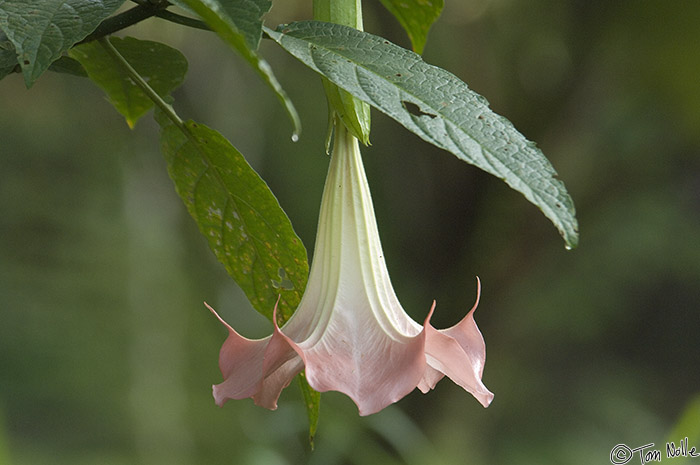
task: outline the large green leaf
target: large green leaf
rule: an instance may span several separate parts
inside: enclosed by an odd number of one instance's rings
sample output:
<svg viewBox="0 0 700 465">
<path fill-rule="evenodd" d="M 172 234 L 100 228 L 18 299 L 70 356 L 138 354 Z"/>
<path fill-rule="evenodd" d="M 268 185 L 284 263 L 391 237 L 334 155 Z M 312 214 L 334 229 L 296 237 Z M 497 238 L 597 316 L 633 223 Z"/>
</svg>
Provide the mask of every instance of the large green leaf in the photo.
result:
<svg viewBox="0 0 700 465">
<path fill-rule="evenodd" d="M 295 108 L 276 78 L 267 62 L 260 57 L 249 44 L 246 36 L 232 17 L 228 8 L 224 8 L 224 2 L 231 0 L 180 0 L 205 21 L 221 38 L 247 61 L 273 91 L 285 109 L 294 127 L 293 139 L 296 140 L 301 129 L 301 123 Z M 250 0 L 257 5 L 263 0 Z"/>
<path fill-rule="evenodd" d="M 190 121 L 178 126 L 160 117 L 162 127 L 161 138 L 162 151 L 167 161 L 169 173 L 175 184 L 177 191 L 218 259 L 246 294 L 255 309 L 270 319 L 279 295 L 278 313 L 283 321 L 289 318 L 296 308 L 305 289 L 308 271 L 306 250 L 294 231 L 288 218 L 266 184 L 228 140 L 218 133 L 200 124 Z"/>
<path fill-rule="evenodd" d="M 17 57 L 14 45 L 9 40 L 1 30 L 0 33 L 0 80 L 9 74 L 14 72 L 18 66 Z M 70 74 L 83 77 L 88 77 L 83 67 L 75 60 L 66 56 L 61 56 L 56 61 L 52 62 L 48 69 L 55 72 Z"/>
<path fill-rule="evenodd" d="M 429 30 L 432 25 L 439 17 L 444 6 L 443 0 L 381 0 L 381 2 L 396 18 L 407 33 L 410 39 L 415 52 L 421 54 L 426 43 Z"/>
<path fill-rule="evenodd" d="M 540 150 L 513 127 L 512 123 L 492 111 L 483 97 L 469 89 L 467 85 L 449 72 L 423 62 L 419 55 L 395 45 L 382 38 L 344 26 L 314 21 L 306 21 L 278 27 L 277 32 L 266 29 L 267 33 L 285 49 L 304 63 L 356 97 L 379 109 L 425 140 L 454 154 L 461 159 L 502 179 L 541 209 L 559 230 L 569 248 L 576 247 L 578 240 L 578 229 L 574 205 L 562 182 L 556 178 L 556 172 Z"/>
<path fill-rule="evenodd" d="M 0 0 L 0 27 L 15 46 L 18 60 L 23 72 L 26 85 L 30 87 L 41 74 L 66 51 L 93 31 L 99 24 L 122 4 L 123 0 Z"/>
<path fill-rule="evenodd" d="M 110 101 L 125 118 L 128 125 L 133 128 L 136 123 L 153 105 L 153 101 L 137 86 L 129 75 L 107 52 L 99 43 L 94 41 L 74 47 L 69 51 L 69 55 L 80 62 L 87 72 L 90 79 L 106 92 Z M 131 65 L 161 97 L 165 97 L 183 82 L 187 69 L 187 61 L 179 51 L 161 43 L 136 39 L 128 37 L 123 39 L 112 37 L 109 41 Z"/>
<path fill-rule="evenodd" d="M 176 124 L 160 114 L 162 151 L 167 161 L 169 173 L 175 184 L 177 191 L 218 259 L 245 293 L 255 309 L 272 321 L 274 308 L 277 303 L 279 324 L 289 319 L 300 302 L 308 276 L 308 264 L 306 250 L 293 229 L 291 223 L 267 185 L 246 161 L 244 157 L 219 133 L 192 121 Z M 299 381 L 309 420 L 309 439 L 313 448 L 313 438 L 317 427 L 320 407 L 320 394 L 310 387 L 302 372 Z"/>
</svg>

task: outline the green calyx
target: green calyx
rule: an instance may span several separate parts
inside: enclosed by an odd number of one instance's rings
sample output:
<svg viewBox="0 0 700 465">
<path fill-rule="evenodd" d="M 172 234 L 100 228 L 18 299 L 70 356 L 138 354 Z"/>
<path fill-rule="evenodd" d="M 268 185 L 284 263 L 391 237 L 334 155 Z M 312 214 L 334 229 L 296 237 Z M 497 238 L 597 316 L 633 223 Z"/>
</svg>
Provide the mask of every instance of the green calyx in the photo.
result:
<svg viewBox="0 0 700 465">
<path fill-rule="evenodd" d="M 366 103 L 359 100 L 329 81 L 323 77 L 323 83 L 329 106 L 329 111 L 336 114 L 353 136 L 360 140 L 363 144 L 368 145 L 371 122 L 370 117 L 370 106 Z M 313 0 L 313 12 L 315 20 L 339 24 L 363 30 L 361 0 Z M 334 120 L 330 116 L 329 121 Z"/>
</svg>

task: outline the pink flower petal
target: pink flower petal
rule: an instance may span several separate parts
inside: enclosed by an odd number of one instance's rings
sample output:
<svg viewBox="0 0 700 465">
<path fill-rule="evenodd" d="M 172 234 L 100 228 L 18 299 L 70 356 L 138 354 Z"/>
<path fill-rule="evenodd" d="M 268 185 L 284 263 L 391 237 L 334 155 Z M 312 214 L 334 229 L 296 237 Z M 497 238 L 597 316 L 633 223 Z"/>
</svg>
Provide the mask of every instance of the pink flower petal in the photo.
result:
<svg viewBox="0 0 700 465">
<path fill-rule="evenodd" d="M 485 364 L 486 354 L 486 349 L 483 337 L 477 326 L 473 316 L 480 300 L 481 286 L 479 278 L 477 276 L 477 295 L 475 303 L 466 316 L 456 325 L 448 329 L 440 330 L 440 332 L 455 339 L 473 362 L 478 373 L 478 377 L 481 378 Z"/>
<path fill-rule="evenodd" d="M 417 386 L 417 387 L 424 395 L 434 388 L 437 384 L 445 375 L 428 364 L 426 364 L 425 372 L 424 372 L 423 376 Z"/>
<path fill-rule="evenodd" d="M 303 360 L 307 379 L 311 387 L 320 392 L 337 391 L 345 394 L 353 400 L 358 407 L 360 415 L 365 416 L 379 411 L 402 398 L 415 388 L 425 369 L 425 358 L 424 353 L 425 337 L 424 332 L 413 338 L 403 338 L 397 333 L 393 336 L 385 332 L 366 309 L 355 308 L 351 311 L 334 313 L 322 336 L 307 348 L 303 341 L 297 344 L 280 332 L 296 350 Z M 369 315 L 369 318 L 354 318 L 352 314 Z"/>
<path fill-rule="evenodd" d="M 477 296 L 477 302 L 467 315 L 456 325 L 448 329 L 437 331 L 429 322 L 435 307 L 434 303 L 425 321 L 424 328 L 426 335 L 425 351 L 427 364 L 436 371 L 427 370 L 418 386 L 423 392 L 427 392 L 427 388 L 432 389 L 442 377 L 440 373 L 446 375 L 457 384 L 470 393 L 486 408 L 491 402 L 494 396 L 484 385 L 481 380 L 485 359 L 485 344 L 482 336 L 473 318 L 473 314 L 478 304 L 480 289 L 480 282 Z"/>
<path fill-rule="evenodd" d="M 276 314 L 277 309 L 276 305 L 273 313 L 274 329 L 273 334 L 266 349 L 263 362 L 263 382 L 261 388 L 253 397 L 255 404 L 272 410 L 277 409 L 277 401 L 283 389 L 288 386 L 294 377 L 303 370 L 304 366 L 302 359 L 298 356 L 294 348 L 280 330 L 276 323 L 277 319 Z"/>
<path fill-rule="evenodd" d="M 229 331 L 229 335 L 221 348 L 219 361 L 220 369 L 225 381 L 213 387 L 213 394 L 217 405 L 223 406 L 228 399 L 241 399 L 252 397 L 257 405 L 273 410 L 277 408 L 277 400 L 281 392 L 303 368 L 303 363 L 276 326 L 273 335 L 263 339 L 253 340 L 241 336 L 226 323 L 209 305 L 205 304 L 209 309 Z"/>
</svg>

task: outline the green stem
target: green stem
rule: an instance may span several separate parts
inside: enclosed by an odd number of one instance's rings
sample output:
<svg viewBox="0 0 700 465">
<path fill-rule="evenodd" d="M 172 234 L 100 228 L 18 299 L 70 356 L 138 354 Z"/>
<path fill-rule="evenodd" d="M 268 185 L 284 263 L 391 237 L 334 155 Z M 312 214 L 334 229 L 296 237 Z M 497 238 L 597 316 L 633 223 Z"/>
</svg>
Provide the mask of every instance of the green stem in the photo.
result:
<svg viewBox="0 0 700 465">
<path fill-rule="evenodd" d="M 80 44 L 96 40 L 133 25 L 155 15 L 167 5 L 167 2 L 165 6 L 157 5 L 139 5 L 121 13 L 106 19 L 100 23 L 94 31 L 78 43 Z"/>
<path fill-rule="evenodd" d="M 171 12 L 165 9 L 171 5 L 166 1 L 151 2 L 134 0 L 138 5 L 128 10 L 106 19 L 89 35 L 79 42 L 80 44 L 100 39 L 131 26 L 151 17 L 155 16 L 168 21 L 189 27 L 206 30 L 211 30 L 204 22 L 196 19 L 184 16 Z"/>
<path fill-rule="evenodd" d="M 329 120 L 334 120 L 337 124 L 340 120 L 349 131 L 365 145 L 369 145 L 369 137 L 371 125 L 370 108 L 368 104 L 357 99 L 324 78 L 322 80 L 329 106 Z M 313 18 L 316 20 L 334 23 L 351 27 L 363 31 L 362 8 L 361 0 L 313 0 Z M 334 128 L 329 127 L 326 143 L 327 153 L 330 146 L 330 137 Z M 334 119 L 333 114 L 339 116 L 339 121 Z"/>
<path fill-rule="evenodd" d="M 165 102 L 148 84 L 141 76 L 119 52 L 106 37 L 102 37 L 97 40 L 105 49 L 110 56 L 118 62 L 131 78 L 137 86 L 141 88 L 146 94 L 166 115 L 175 125 L 184 131 L 185 127 L 184 123 L 175 112 L 171 105 Z"/>
<path fill-rule="evenodd" d="M 167 10 L 160 10 L 154 15 L 160 18 L 174 23 L 190 27 L 204 30 L 211 31 L 211 28 L 207 24 L 200 20 L 177 14 Z"/>
</svg>

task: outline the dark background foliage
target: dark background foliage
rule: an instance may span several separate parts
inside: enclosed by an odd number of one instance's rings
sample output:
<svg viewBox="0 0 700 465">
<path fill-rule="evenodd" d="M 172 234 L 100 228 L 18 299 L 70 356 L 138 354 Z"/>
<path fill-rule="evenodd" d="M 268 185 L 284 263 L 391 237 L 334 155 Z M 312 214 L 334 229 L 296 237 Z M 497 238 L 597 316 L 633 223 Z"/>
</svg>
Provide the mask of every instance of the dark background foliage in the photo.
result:
<svg viewBox="0 0 700 465">
<path fill-rule="evenodd" d="M 497 180 L 432 147 L 375 111 L 371 146 L 363 151 L 388 265 L 399 297 L 410 315 L 422 320 L 433 298 L 438 302 L 434 323 L 441 328 L 455 323 L 474 302 L 476 274 L 483 282 L 482 302 L 476 316 L 488 346 L 484 381 L 497 397 L 487 410 L 447 379 L 427 396 L 416 392 L 379 414 L 360 419 L 351 401 L 336 393 L 324 394 L 316 452 L 309 454 L 305 440 L 306 418 L 295 386 L 284 392 L 277 413 L 257 408 L 248 400 L 215 407 L 209 387 L 220 380 L 216 359 L 226 333 L 201 304 L 206 299 L 248 337 L 267 335 L 270 325 L 253 310 L 210 253 L 173 189 L 158 149 L 156 125 L 146 117 L 133 132 L 86 79 L 48 73 L 27 92 L 19 75 L 8 76 L 0 87 L 0 464 L 177 464 L 406 463 L 411 464 L 606 463 L 615 444 L 664 446 L 672 429 L 700 388 L 700 317 L 700 90 L 700 3 L 685 1 L 448 0 L 442 16 L 431 32 L 424 58 L 457 74 L 545 151 L 576 201 L 581 233 L 580 248 L 567 253 L 556 231 L 535 207 Z M 182 48 L 190 63 L 188 79 L 174 95 L 179 114 L 208 124 L 228 137 L 269 183 L 310 251 L 313 247 L 320 196 L 328 160 L 322 151 L 327 109 L 318 77 L 266 40 L 261 48 L 301 112 L 305 132 L 296 144 L 283 111 L 256 76 L 213 35 L 200 31 L 182 31 L 156 19 L 127 32 Z M 366 29 L 408 47 L 408 38 L 378 2 L 366 1 Z M 276 2 L 267 25 L 310 17 L 307 1 Z"/>
</svg>

